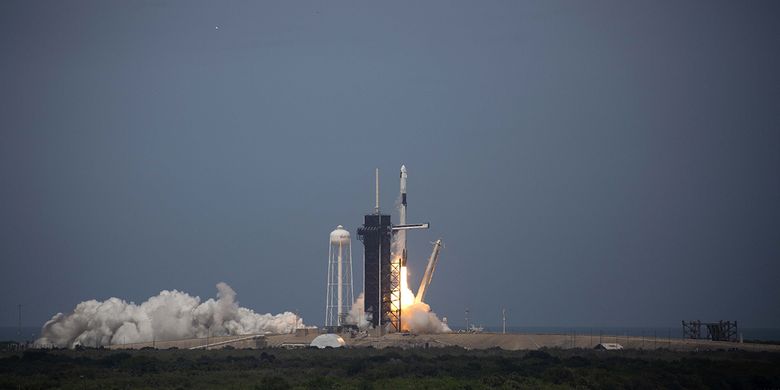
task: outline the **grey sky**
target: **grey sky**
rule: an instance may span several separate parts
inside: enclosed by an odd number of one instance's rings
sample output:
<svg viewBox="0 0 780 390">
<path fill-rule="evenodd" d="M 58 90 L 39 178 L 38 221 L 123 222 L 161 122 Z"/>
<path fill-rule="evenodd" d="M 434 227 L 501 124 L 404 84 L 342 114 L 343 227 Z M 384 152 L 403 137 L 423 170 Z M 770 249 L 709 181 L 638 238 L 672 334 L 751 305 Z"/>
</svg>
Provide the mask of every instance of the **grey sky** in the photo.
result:
<svg viewBox="0 0 780 390">
<path fill-rule="evenodd" d="M 353 232 L 373 203 L 373 167 L 381 168 L 383 208 L 389 210 L 396 198 L 400 163 L 409 167 L 409 220 L 433 222 L 431 231 L 409 233 L 412 280 L 419 280 L 433 239 L 447 242 L 428 297 L 434 310 L 459 326 L 466 306 L 478 323 L 498 324 L 501 305 L 509 309 L 511 325 L 676 325 L 681 319 L 734 319 L 752 327 L 780 326 L 778 267 L 780 248 L 780 9 L 777 2 L 663 1 L 536 1 L 345 3 L 306 2 L 2 1 L 0 5 L 0 296 L 0 325 L 15 325 L 17 302 L 25 305 L 25 324 L 40 325 L 57 311 L 69 311 L 81 300 L 114 296 L 140 302 L 164 289 L 177 289 L 206 298 L 214 296 L 216 282 L 225 281 L 237 291 L 240 303 L 262 313 L 298 309 L 308 324 L 323 323 L 328 233 L 339 223 Z M 355 275 L 363 269 L 357 255 Z"/>
</svg>

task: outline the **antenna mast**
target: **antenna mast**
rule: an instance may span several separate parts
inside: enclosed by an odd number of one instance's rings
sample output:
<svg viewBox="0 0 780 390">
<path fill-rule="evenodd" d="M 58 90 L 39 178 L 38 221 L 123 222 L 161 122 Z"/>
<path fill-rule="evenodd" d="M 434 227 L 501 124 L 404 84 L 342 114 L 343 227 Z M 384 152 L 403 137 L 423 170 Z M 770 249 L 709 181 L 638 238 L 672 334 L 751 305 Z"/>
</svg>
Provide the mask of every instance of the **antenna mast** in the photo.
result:
<svg viewBox="0 0 780 390">
<path fill-rule="evenodd" d="M 375 214 L 380 214 L 379 192 L 379 170 L 377 167 L 375 170 Z"/>
</svg>

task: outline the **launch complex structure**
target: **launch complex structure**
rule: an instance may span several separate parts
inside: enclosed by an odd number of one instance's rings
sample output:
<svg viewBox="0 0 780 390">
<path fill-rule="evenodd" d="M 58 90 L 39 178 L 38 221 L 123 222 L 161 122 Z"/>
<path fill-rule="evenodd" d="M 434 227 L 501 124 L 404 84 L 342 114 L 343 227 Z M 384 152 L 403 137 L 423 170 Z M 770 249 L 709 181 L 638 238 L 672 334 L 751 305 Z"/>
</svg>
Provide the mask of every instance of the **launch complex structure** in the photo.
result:
<svg viewBox="0 0 780 390">
<path fill-rule="evenodd" d="M 428 229 L 430 223 L 408 224 L 406 220 L 407 198 L 406 188 L 407 174 L 406 168 L 402 164 L 400 172 L 400 190 L 401 202 L 399 212 L 399 224 L 393 226 L 390 214 L 382 214 L 379 205 L 379 169 L 375 170 L 375 205 L 373 213 L 364 216 L 364 224 L 356 231 L 364 246 L 364 311 L 374 328 L 390 332 L 400 332 L 402 313 L 402 267 L 406 266 L 407 259 L 406 242 L 406 231 L 416 229 Z M 434 246 L 434 253 L 431 257 L 419 292 L 424 294 L 425 289 L 430 282 L 441 245 L 440 239 Z M 422 297 L 415 297 L 418 302 Z"/>
</svg>

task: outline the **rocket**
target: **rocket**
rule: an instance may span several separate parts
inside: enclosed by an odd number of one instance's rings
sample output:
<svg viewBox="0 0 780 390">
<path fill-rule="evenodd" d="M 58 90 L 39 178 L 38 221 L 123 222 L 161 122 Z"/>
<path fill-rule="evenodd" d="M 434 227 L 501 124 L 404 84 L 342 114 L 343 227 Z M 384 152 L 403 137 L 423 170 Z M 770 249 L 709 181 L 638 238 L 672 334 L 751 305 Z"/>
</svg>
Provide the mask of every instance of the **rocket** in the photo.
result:
<svg viewBox="0 0 780 390">
<path fill-rule="evenodd" d="M 407 171 L 405 165 L 402 165 L 400 169 L 400 186 L 401 202 L 401 206 L 399 218 L 400 219 L 399 223 L 402 225 L 406 225 L 406 218 L 407 196 L 407 189 L 406 191 L 407 183 Z"/>
<path fill-rule="evenodd" d="M 399 221 L 400 225 L 406 225 L 407 193 L 407 171 L 405 165 L 402 165 L 400 169 L 400 185 L 401 203 L 399 213 Z M 398 243 L 401 256 L 401 262 L 402 266 L 406 266 L 407 261 L 406 238 L 405 236 L 406 232 L 402 230 L 397 232 L 400 234 Z"/>
</svg>

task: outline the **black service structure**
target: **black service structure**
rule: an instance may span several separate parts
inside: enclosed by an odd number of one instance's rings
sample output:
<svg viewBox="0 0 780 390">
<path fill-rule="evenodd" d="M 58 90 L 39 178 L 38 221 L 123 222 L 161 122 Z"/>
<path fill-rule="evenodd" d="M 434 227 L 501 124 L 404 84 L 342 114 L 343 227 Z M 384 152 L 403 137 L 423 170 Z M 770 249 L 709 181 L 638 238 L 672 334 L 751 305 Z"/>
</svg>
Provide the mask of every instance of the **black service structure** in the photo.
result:
<svg viewBox="0 0 780 390">
<path fill-rule="evenodd" d="M 364 215 L 364 225 L 357 229 L 358 239 L 364 244 L 364 310 L 366 314 L 372 316 L 370 320 L 374 327 L 384 326 L 389 323 L 394 323 L 392 302 L 391 298 L 392 290 L 392 280 L 391 276 L 392 270 L 391 243 L 392 233 L 391 216 L 379 214 Z M 398 314 L 400 322 L 400 309 Z"/>
</svg>

